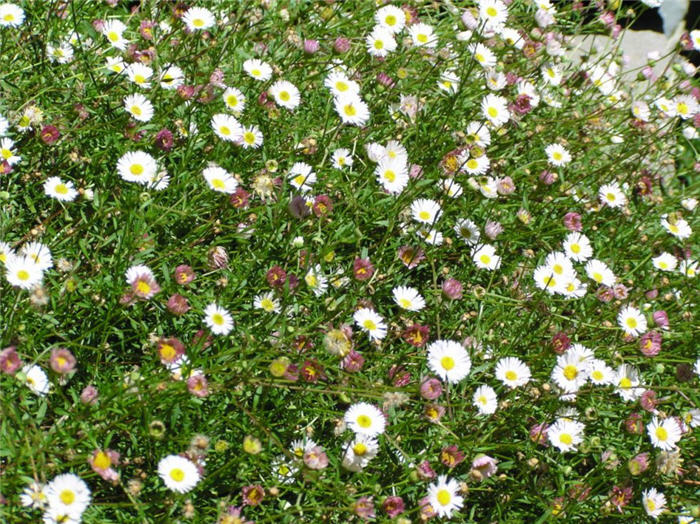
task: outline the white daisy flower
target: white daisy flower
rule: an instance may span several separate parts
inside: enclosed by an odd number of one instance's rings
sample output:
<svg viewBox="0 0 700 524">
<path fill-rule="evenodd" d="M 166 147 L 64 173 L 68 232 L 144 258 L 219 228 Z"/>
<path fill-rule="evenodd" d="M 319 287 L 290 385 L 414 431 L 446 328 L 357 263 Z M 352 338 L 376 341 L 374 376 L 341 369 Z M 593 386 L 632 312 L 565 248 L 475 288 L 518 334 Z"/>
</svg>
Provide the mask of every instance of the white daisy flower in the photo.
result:
<svg viewBox="0 0 700 524">
<path fill-rule="evenodd" d="M 19 27 L 24 22 L 25 16 L 24 10 L 18 5 L 10 3 L 0 4 L 0 27 Z"/>
<path fill-rule="evenodd" d="M 301 192 L 306 193 L 310 191 L 317 180 L 316 175 L 312 167 L 304 162 L 296 162 L 290 170 L 288 175 L 290 184 Z"/>
<path fill-rule="evenodd" d="M 497 61 L 496 55 L 487 47 L 481 43 L 477 43 L 475 44 L 471 44 L 468 49 L 472 55 L 475 60 L 485 69 L 491 69 L 496 65 Z"/>
<path fill-rule="evenodd" d="M 26 365 L 21 369 L 25 376 L 25 382 L 30 391 L 39 396 L 45 396 L 49 393 L 50 385 L 48 377 L 41 367 L 37 365 Z M 48 496 L 48 490 L 47 492 L 47 498 Z"/>
<path fill-rule="evenodd" d="M 439 517 L 450 518 L 462 508 L 464 501 L 463 497 L 459 494 L 459 484 L 456 479 L 451 479 L 444 475 L 440 475 L 436 483 L 428 485 L 428 500 L 430 505 Z"/>
<path fill-rule="evenodd" d="M 46 195 L 61 201 L 72 201 L 77 197 L 78 193 L 71 181 L 63 181 L 58 177 L 49 177 L 44 184 L 44 191 Z"/>
<path fill-rule="evenodd" d="M 616 370 L 613 383 L 616 387 L 615 391 L 621 398 L 627 402 L 635 401 L 641 396 L 644 391 L 644 387 L 639 387 L 641 383 L 639 377 L 639 373 L 637 369 L 630 365 L 626 364 L 621 364 Z"/>
<path fill-rule="evenodd" d="M 543 66 L 541 70 L 543 80 L 550 85 L 557 86 L 561 83 L 562 79 L 562 73 L 560 67 L 557 65 L 549 63 Z"/>
<path fill-rule="evenodd" d="M 232 330 L 234 325 L 233 318 L 227 310 L 214 303 L 210 303 L 204 310 L 204 323 L 209 327 L 213 334 L 218 335 L 228 335 Z"/>
<path fill-rule="evenodd" d="M 607 365 L 604 361 L 597 359 L 592 359 L 589 364 L 589 376 L 590 380 L 593 384 L 602 386 L 614 383 L 616 375 L 614 370 Z"/>
<path fill-rule="evenodd" d="M 178 455 L 169 455 L 160 460 L 158 464 L 158 473 L 168 489 L 182 494 L 188 492 L 194 488 L 199 481 L 201 476 L 197 467 L 192 461 Z"/>
<path fill-rule="evenodd" d="M 20 256 L 13 254 L 8 254 L 5 261 L 6 279 L 11 285 L 27 290 L 31 289 L 41 283 L 43 278 L 43 271 L 39 264 L 31 258 L 27 256 Z"/>
<path fill-rule="evenodd" d="M 393 289 L 393 295 L 395 303 L 403 309 L 410 311 L 419 311 L 425 307 L 425 301 L 418 291 L 417 289 L 409 287 L 399 286 Z"/>
<path fill-rule="evenodd" d="M 642 502 L 646 513 L 652 518 L 657 519 L 662 513 L 666 511 L 666 499 L 664 494 L 656 490 L 656 488 L 650 488 L 642 492 Z"/>
<path fill-rule="evenodd" d="M 210 166 L 203 170 L 202 174 L 210 188 L 215 191 L 230 194 L 234 193 L 238 186 L 237 180 L 229 173 L 224 169 L 218 166 Z"/>
<path fill-rule="evenodd" d="M 432 225 L 440 218 L 442 212 L 440 206 L 436 201 L 428 199 L 416 199 L 411 205 L 411 212 L 413 219 L 420 223 Z"/>
<path fill-rule="evenodd" d="M 584 425 L 576 421 L 564 418 L 560 418 L 547 429 L 547 436 L 550 443 L 562 452 L 576 451 L 577 447 L 583 440 L 583 435 Z"/>
<path fill-rule="evenodd" d="M 571 156 L 569 152 L 562 146 L 558 144 L 550 144 L 545 148 L 545 152 L 547 155 L 549 163 L 554 166 L 559 167 L 563 166 L 567 164 L 571 161 Z"/>
<path fill-rule="evenodd" d="M 46 491 L 46 486 L 40 483 L 35 482 L 31 482 L 23 491 L 20 495 L 20 503 L 25 507 L 40 509 L 44 508 L 48 502 L 45 491 Z"/>
<path fill-rule="evenodd" d="M 531 373 L 529 367 L 519 359 L 514 357 L 505 357 L 498 361 L 496 365 L 495 374 L 496 378 L 511 389 L 528 383 L 531 377 Z"/>
<path fill-rule="evenodd" d="M 585 235 L 577 232 L 572 232 L 568 234 L 563 243 L 563 248 L 567 256 L 571 259 L 577 262 L 583 262 L 589 259 L 593 254 L 593 250 L 589 240 Z"/>
<path fill-rule="evenodd" d="M 467 142 L 478 146 L 485 149 L 491 142 L 491 137 L 489 129 L 485 123 L 475 121 L 469 123 L 465 131 Z"/>
<path fill-rule="evenodd" d="M 401 32 L 406 23 L 406 16 L 402 8 L 391 5 L 387 5 L 380 8 L 375 14 L 375 20 L 379 26 L 388 30 L 395 34 Z"/>
<path fill-rule="evenodd" d="M 363 126 L 370 119 L 370 114 L 368 106 L 358 95 L 342 95 L 335 98 L 334 103 L 336 111 L 340 117 L 342 122 L 350 125 Z"/>
<path fill-rule="evenodd" d="M 106 61 L 105 68 L 114 73 L 119 74 L 126 70 L 126 64 L 121 58 L 117 57 L 108 57 Z"/>
<path fill-rule="evenodd" d="M 616 277 L 612 270 L 607 265 L 601 261 L 596 259 L 590 259 L 585 266 L 585 270 L 588 277 L 596 282 L 596 283 L 604 285 L 608 287 L 613 287 L 616 281 Z"/>
<path fill-rule="evenodd" d="M 508 14 L 507 6 L 501 0 L 481 0 L 478 2 L 479 12 L 479 19 L 488 27 L 494 30 L 497 30 L 505 24 Z"/>
<path fill-rule="evenodd" d="M 618 324 L 626 334 L 635 337 L 644 333 L 647 331 L 647 321 L 641 311 L 633 306 L 627 305 L 620 309 L 617 319 Z"/>
<path fill-rule="evenodd" d="M 338 71 L 336 72 L 332 72 L 324 79 L 324 86 L 329 89 L 334 97 L 346 95 L 359 96 L 360 91 L 360 87 L 358 83 L 352 80 L 343 72 Z"/>
<path fill-rule="evenodd" d="M 0 141 L 0 161 L 5 161 L 11 166 L 18 164 L 21 160 L 20 156 L 16 154 L 13 140 L 9 138 L 2 138 Z"/>
<path fill-rule="evenodd" d="M 90 503 L 91 497 L 91 493 L 86 483 L 79 476 L 72 474 L 63 474 L 55 477 L 46 487 L 46 495 L 49 507 L 66 513 L 73 516 L 79 516 L 83 513 Z"/>
<path fill-rule="evenodd" d="M 675 418 L 668 418 L 661 420 L 654 416 L 651 421 L 646 427 L 650 440 L 653 446 L 666 451 L 670 451 L 676 448 L 676 444 L 682 438 L 682 430 Z"/>
<path fill-rule="evenodd" d="M 297 87 L 290 82 L 283 80 L 277 80 L 269 89 L 270 94 L 278 105 L 286 108 L 292 110 L 299 106 L 301 99 L 300 93 Z"/>
<path fill-rule="evenodd" d="M 72 62 L 74 54 L 73 47 L 67 42 L 63 42 L 57 45 L 49 44 L 46 46 L 47 55 L 52 63 L 53 62 L 60 64 L 67 64 Z"/>
<path fill-rule="evenodd" d="M 144 185 L 150 183 L 153 176 L 157 174 L 158 168 L 156 161 L 151 155 L 142 151 L 134 151 L 123 154 L 117 162 L 117 170 L 121 178 L 129 182 L 135 182 Z"/>
<path fill-rule="evenodd" d="M 676 269 L 678 261 L 675 256 L 667 252 L 664 252 L 656 257 L 652 258 L 652 262 L 655 268 L 664 271 L 673 271 Z"/>
<path fill-rule="evenodd" d="M 590 359 L 581 359 L 577 352 L 570 350 L 557 357 L 557 362 L 552 372 L 551 377 L 558 387 L 566 393 L 575 393 L 587 382 L 589 373 Z"/>
<path fill-rule="evenodd" d="M 237 113 L 241 113 L 245 109 L 246 99 L 245 95 L 241 91 L 234 87 L 227 87 L 222 96 L 223 99 L 228 109 Z"/>
<path fill-rule="evenodd" d="M 224 141 L 235 142 L 239 141 L 241 139 L 242 127 L 238 120 L 231 115 L 220 113 L 213 115 L 211 122 L 211 126 L 215 134 Z"/>
<path fill-rule="evenodd" d="M 328 285 L 328 280 L 322 272 L 321 266 L 317 264 L 308 271 L 304 278 L 306 284 L 313 292 L 315 296 L 322 296 L 326 292 Z"/>
<path fill-rule="evenodd" d="M 434 33 L 433 27 L 424 23 L 417 23 L 408 27 L 408 31 L 414 45 L 418 47 L 435 48 L 438 43 L 437 37 Z"/>
<path fill-rule="evenodd" d="M 207 30 L 216 24 L 216 20 L 212 12 L 207 9 L 199 7 L 192 7 L 187 10 L 182 17 L 182 19 L 189 31 Z"/>
<path fill-rule="evenodd" d="M 408 172 L 408 167 L 402 159 L 393 159 L 386 155 L 378 164 L 375 169 L 375 173 L 378 181 L 386 191 L 394 195 L 400 194 L 408 184 L 409 179 Z"/>
<path fill-rule="evenodd" d="M 244 71 L 252 78 L 259 81 L 268 81 L 272 76 L 272 69 L 270 65 L 258 59 L 248 59 L 243 64 Z"/>
<path fill-rule="evenodd" d="M 444 381 L 455 384 L 467 377 L 471 369 L 471 360 L 465 348 L 458 342 L 447 340 L 438 340 L 428 345 L 428 367 Z"/>
<path fill-rule="evenodd" d="M 144 89 L 149 89 L 151 85 L 149 81 L 153 74 L 153 69 L 143 63 L 135 62 L 128 65 L 126 69 L 127 76 L 129 80 Z"/>
<path fill-rule="evenodd" d="M 489 386 L 485 385 L 481 385 L 474 393 L 472 398 L 473 404 L 478 410 L 481 415 L 489 415 L 495 413 L 498 407 L 497 396 L 495 390 Z"/>
<path fill-rule="evenodd" d="M 129 41 L 124 38 L 123 34 L 127 27 L 124 23 L 117 19 L 110 19 L 105 22 L 102 29 L 102 33 L 107 39 L 112 47 L 124 51 L 126 48 Z"/>
<path fill-rule="evenodd" d="M 462 219 L 458 219 L 454 227 L 454 230 L 467 245 L 472 246 L 476 244 L 480 238 L 480 232 L 478 226 L 472 221 L 463 217 Z"/>
<path fill-rule="evenodd" d="M 352 167 L 353 163 L 353 158 L 350 150 L 344 148 L 340 148 L 335 150 L 332 155 L 332 160 L 333 166 L 337 169 L 342 169 L 346 167 Z"/>
<path fill-rule="evenodd" d="M 509 121 L 510 117 L 510 113 L 507 106 L 507 100 L 503 97 L 492 94 L 488 94 L 483 99 L 481 105 L 483 116 L 496 127 L 500 127 Z"/>
<path fill-rule="evenodd" d="M 482 154 L 478 156 L 470 156 L 469 151 L 465 151 L 459 156 L 460 170 L 470 175 L 475 176 L 484 175 L 488 170 L 490 166 L 490 161 L 486 154 Z"/>
<path fill-rule="evenodd" d="M 627 202 L 626 196 L 625 196 L 617 182 L 612 182 L 612 183 L 601 186 L 599 190 L 599 196 L 601 203 L 613 208 L 623 207 Z"/>
<path fill-rule="evenodd" d="M 394 40 L 393 32 L 381 26 L 376 26 L 370 34 L 366 38 L 365 42 L 370 55 L 376 57 L 386 57 L 390 53 L 397 49 L 397 44 L 395 38 Z"/>
<path fill-rule="evenodd" d="M 184 84 L 184 73 L 180 67 L 172 65 L 160 74 L 159 80 L 161 88 L 168 90 L 173 90 L 179 87 Z"/>
<path fill-rule="evenodd" d="M 698 263 L 699 262 L 687 259 L 685 259 L 680 262 L 679 267 L 679 272 L 685 276 L 689 278 L 693 278 L 697 275 L 698 271 Z"/>
<path fill-rule="evenodd" d="M 368 308 L 360 308 L 352 315 L 355 322 L 363 331 L 367 332 L 371 340 L 380 340 L 386 337 L 387 331 L 387 326 L 383 318 L 373 310 Z"/>
<path fill-rule="evenodd" d="M 689 238 L 692 234 L 692 230 L 687 221 L 681 218 L 677 218 L 671 222 L 668 218 L 668 215 L 663 215 L 661 219 L 661 225 L 672 235 L 682 240 Z"/>
<path fill-rule="evenodd" d="M 260 295 L 257 295 L 254 299 L 254 307 L 257 309 L 261 309 L 268 313 L 280 313 L 280 304 L 278 299 L 274 296 L 273 292 L 267 292 Z"/>
<path fill-rule="evenodd" d="M 243 126 L 241 129 L 241 136 L 240 141 L 243 148 L 246 149 L 252 148 L 255 149 L 260 147 L 263 143 L 263 135 L 257 126 Z"/>
<path fill-rule="evenodd" d="M 142 94 L 136 93 L 125 97 L 123 101 L 125 110 L 136 120 L 143 122 L 147 122 L 151 120 L 154 114 L 153 104 Z"/>
<path fill-rule="evenodd" d="M 478 268 L 490 270 L 494 270 L 500 268 L 501 257 L 497 255 L 494 247 L 488 244 L 483 244 L 480 246 L 475 246 L 472 250 L 472 259 Z"/>
<path fill-rule="evenodd" d="M 374 437 L 384 432 L 386 425 L 386 420 L 384 414 L 376 407 L 368 403 L 360 402 L 350 406 L 344 416 L 344 420 L 347 425 L 353 432 L 371 437 Z"/>
</svg>

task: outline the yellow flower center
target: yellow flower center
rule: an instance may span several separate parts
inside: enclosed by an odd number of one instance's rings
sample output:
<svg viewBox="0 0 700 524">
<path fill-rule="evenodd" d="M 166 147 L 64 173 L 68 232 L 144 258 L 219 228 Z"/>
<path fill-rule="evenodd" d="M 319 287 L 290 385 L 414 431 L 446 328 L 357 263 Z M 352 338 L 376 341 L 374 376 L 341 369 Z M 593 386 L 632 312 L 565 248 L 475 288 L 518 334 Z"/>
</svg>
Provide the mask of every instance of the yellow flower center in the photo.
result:
<svg viewBox="0 0 700 524">
<path fill-rule="evenodd" d="M 421 43 L 427 43 L 428 41 L 428 36 L 425 34 L 418 34 L 416 38 Z"/>
<path fill-rule="evenodd" d="M 136 74 L 134 77 L 134 81 L 139 84 L 143 83 L 147 80 L 146 79 L 143 75 L 140 74 Z"/>
<path fill-rule="evenodd" d="M 384 173 L 384 178 L 390 182 L 394 182 L 396 179 L 396 175 L 394 171 L 392 170 L 386 170 Z"/>
<path fill-rule="evenodd" d="M 183 470 L 179 468 L 173 468 L 170 472 L 169 476 L 170 475 L 171 479 L 177 482 L 181 482 L 184 478 L 185 474 Z"/>
<path fill-rule="evenodd" d="M 368 450 L 367 446 L 363 443 L 361 442 L 357 442 L 353 447 L 353 451 L 356 455 L 360 456 L 364 456 L 367 452 Z"/>
<path fill-rule="evenodd" d="M 481 53 L 477 53 L 475 54 L 475 58 L 479 63 L 483 63 L 485 60 L 485 59 L 484 55 L 480 54 Z"/>
<path fill-rule="evenodd" d="M 0 153 L 5 160 L 6 160 L 12 157 L 13 155 L 12 151 L 8 149 L 4 148 L 0 150 Z"/>
<path fill-rule="evenodd" d="M 255 69 L 251 70 L 251 75 L 254 76 L 261 76 L 262 74 L 262 72 L 258 69 Z"/>
<path fill-rule="evenodd" d="M 600 370 L 596 370 L 592 372 L 591 376 L 597 381 L 599 381 L 603 379 L 603 374 Z"/>
<path fill-rule="evenodd" d="M 678 233 L 679 229 L 677 225 L 673 224 L 669 224 L 669 230 L 674 233 Z"/>
<path fill-rule="evenodd" d="M 489 107 L 487 111 L 488 115 L 493 118 L 495 118 L 498 114 L 498 110 L 494 107 Z"/>
<path fill-rule="evenodd" d="M 223 180 L 219 178 L 216 178 L 211 180 L 212 186 L 216 189 L 221 190 L 225 188 L 225 184 Z"/>
<path fill-rule="evenodd" d="M 438 503 L 439 503 L 443 506 L 445 506 L 449 504 L 451 500 L 451 495 L 449 491 L 445 489 L 439 489 L 436 496 Z"/>
<path fill-rule="evenodd" d="M 656 507 L 656 506 L 655 502 L 652 499 L 648 498 L 647 499 L 647 507 L 650 512 L 651 512 L 655 511 Z"/>
<path fill-rule="evenodd" d="M 223 316 L 219 313 L 214 313 L 211 318 L 212 322 L 215 324 L 220 326 L 224 324 L 224 320 Z"/>
<path fill-rule="evenodd" d="M 668 433 L 666 429 L 663 427 L 657 427 L 655 431 L 656 437 L 661 441 L 666 441 L 668 437 Z"/>
<path fill-rule="evenodd" d="M 560 161 L 561 159 L 562 161 L 563 155 L 559 152 L 554 152 L 552 156 L 553 156 L 554 160 Z"/>
<path fill-rule="evenodd" d="M 108 469 L 111 465 L 111 460 L 109 456 L 103 451 L 98 452 L 93 461 L 94 466 L 99 469 Z"/>
<path fill-rule="evenodd" d="M 195 27 L 200 28 L 204 26 L 205 24 L 204 20 L 200 18 L 196 18 L 192 22 Z"/>
<path fill-rule="evenodd" d="M 366 319 L 363 323 L 363 327 L 369 331 L 373 331 L 377 329 L 377 326 L 375 322 L 370 319 Z"/>
<path fill-rule="evenodd" d="M 677 110 L 679 114 L 684 115 L 688 113 L 689 109 L 687 104 L 683 102 L 682 102 L 677 105 Z"/>
<path fill-rule="evenodd" d="M 238 100 L 236 96 L 234 95 L 229 95 L 226 101 L 229 106 L 233 108 L 234 107 L 238 105 Z"/>
<path fill-rule="evenodd" d="M 411 301 L 405 298 L 401 298 L 399 301 L 399 305 L 403 308 L 406 309 L 410 308 L 412 304 Z"/>
<path fill-rule="evenodd" d="M 247 131 L 249 132 L 245 132 L 243 138 L 246 143 L 252 146 L 255 142 L 255 135 L 253 132 Z"/>
<path fill-rule="evenodd" d="M 59 495 L 59 498 L 63 504 L 68 505 L 72 504 L 74 502 L 75 498 L 75 494 L 72 490 L 66 489 L 62 491 L 61 491 Z"/>
<path fill-rule="evenodd" d="M 567 365 L 564 369 L 563 373 L 565 377 L 569 380 L 571 380 L 575 379 L 578 375 L 578 370 L 576 366 L 572 365 Z"/>
<path fill-rule="evenodd" d="M 581 249 L 580 245 L 578 244 L 572 244 L 570 248 L 572 252 L 576 254 L 580 253 Z"/>
<path fill-rule="evenodd" d="M 372 424 L 371 418 L 369 416 L 362 414 L 364 415 L 359 415 L 356 420 L 357 424 L 361 427 L 367 429 L 365 428 L 369 428 Z"/>
<path fill-rule="evenodd" d="M 137 283 L 136 287 L 138 291 L 142 294 L 146 295 L 150 293 L 151 289 L 151 286 L 145 281 L 142 280 Z"/>
<path fill-rule="evenodd" d="M 264 298 L 261 302 L 261 308 L 268 312 L 272 312 L 275 308 L 275 304 L 272 300 L 268 298 Z"/>
<path fill-rule="evenodd" d="M 467 161 L 466 166 L 470 169 L 474 170 L 478 168 L 478 162 L 476 159 L 472 158 Z"/>
<path fill-rule="evenodd" d="M 603 279 L 603 275 L 600 273 L 597 272 L 593 273 L 593 278 L 596 282 L 601 283 Z"/>
<path fill-rule="evenodd" d="M 375 40 L 374 43 L 374 48 L 378 50 L 380 50 L 384 48 L 384 43 L 380 40 Z"/>
<path fill-rule="evenodd" d="M 430 219 L 430 214 L 428 211 L 422 210 L 424 211 L 420 211 L 418 215 L 420 219 L 426 221 Z"/>
<path fill-rule="evenodd" d="M 137 116 L 141 116 L 143 112 L 141 108 L 140 107 L 136 105 L 132 105 L 130 109 L 131 113 Z"/>
<path fill-rule="evenodd" d="M 508 370 L 505 374 L 505 378 L 509 381 L 515 381 L 517 378 L 517 374 L 516 372 L 512 370 Z"/>
<path fill-rule="evenodd" d="M 30 277 L 30 273 L 25 270 L 22 269 L 17 272 L 17 278 L 22 281 L 25 281 L 29 279 Z"/>
<path fill-rule="evenodd" d="M 480 260 L 482 264 L 487 265 L 489 264 L 491 260 L 490 256 L 486 255 L 487 254 L 483 254 L 480 256 Z"/>
<path fill-rule="evenodd" d="M 282 91 L 279 93 L 279 97 L 281 100 L 286 102 L 290 100 L 291 96 L 290 95 L 287 91 Z"/>
<path fill-rule="evenodd" d="M 488 401 L 486 397 L 484 395 L 480 395 L 482 396 L 478 397 L 477 401 L 481 404 L 485 406 L 486 405 Z"/>
<path fill-rule="evenodd" d="M 628 327 L 633 329 L 637 327 L 638 324 L 636 319 L 634 318 L 628 318 L 626 321 L 626 323 Z"/>
<path fill-rule="evenodd" d="M 119 41 L 120 38 L 118 33 L 114 31 L 110 31 L 107 36 L 108 36 L 108 38 L 111 42 L 115 42 Z"/>
<path fill-rule="evenodd" d="M 560 442 L 566 445 L 570 445 L 572 443 L 573 439 L 571 435 L 567 433 L 562 433 L 559 438 Z"/>
<path fill-rule="evenodd" d="M 668 268 L 668 264 L 664 261 L 660 261 L 659 264 L 659 268 L 662 269 L 666 269 Z"/>
<path fill-rule="evenodd" d="M 626 389 L 630 388 L 632 384 L 631 380 L 627 377 L 624 377 L 620 380 L 619 385 L 621 388 Z"/>
<path fill-rule="evenodd" d="M 144 169 L 142 165 L 138 164 L 132 164 L 130 167 L 130 173 L 133 175 L 140 175 L 143 173 Z"/>
<path fill-rule="evenodd" d="M 441 365 L 445 370 L 449 371 L 454 368 L 455 364 L 455 362 L 453 358 L 448 356 L 444 356 L 441 360 Z"/>
<path fill-rule="evenodd" d="M 606 195 L 607 200 L 611 202 L 615 201 L 616 197 L 614 193 L 610 192 L 609 191 Z"/>
<path fill-rule="evenodd" d="M 68 193 L 68 188 L 66 184 L 60 183 L 55 186 L 55 192 L 59 194 L 64 195 Z"/>
<path fill-rule="evenodd" d="M 230 128 L 224 125 L 222 127 L 221 125 L 219 130 L 222 135 L 228 136 L 232 133 L 231 132 Z"/>
<path fill-rule="evenodd" d="M 385 19 L 385 23 L 390 26 L 394 26 L 396 24 L 397 20 L 395 16 L 393 15 L 387 15 Z"/>
<path fill-rule="evenodd" d="M 166 360 L 172 360 L 176 355 L 176 351 L 174 347 L 171 345 L 165 343 L 161 345 L 160 352 L 162 358 Z"/>
<path fill-rule="evenodd" d="M 343 109 L 345 114 L 348 116 L 355 116 L 357 112 L 356 108 L 351 104 L 346 104 Z"/>
</svg>

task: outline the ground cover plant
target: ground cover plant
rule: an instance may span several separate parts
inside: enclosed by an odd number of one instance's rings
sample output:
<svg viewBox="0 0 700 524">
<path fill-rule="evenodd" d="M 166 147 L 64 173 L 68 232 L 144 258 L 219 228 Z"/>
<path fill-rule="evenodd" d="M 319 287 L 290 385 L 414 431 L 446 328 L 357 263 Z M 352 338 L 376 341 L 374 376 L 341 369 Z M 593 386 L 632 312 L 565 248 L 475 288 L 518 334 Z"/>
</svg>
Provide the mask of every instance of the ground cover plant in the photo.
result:
<svg viewBox="0 0 700 524">
<path fill-rule="evenodd" d="M 695 521 L 699 519 L 697 293 L 697 141 L 700 118 L 694 67 L 678 53 L 700 47 L 700 32 L 685 33 L 665 68 L 653 69 L 663 53 L 650 54 L 648 64 L 623 74 L 617 19 L 638 14 L 616 3 L 482 0 L 478 2 L 257 1 L 13 1 L 0 4 L 0 520 L 10 523 L 205 522 L 414 522 Z M 573 36 L 600 33 L 613 36 L 610 53 L 577 49 Z"/>
</svg>

